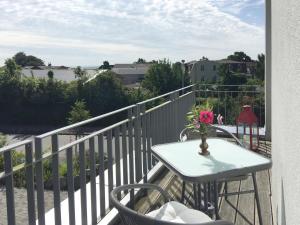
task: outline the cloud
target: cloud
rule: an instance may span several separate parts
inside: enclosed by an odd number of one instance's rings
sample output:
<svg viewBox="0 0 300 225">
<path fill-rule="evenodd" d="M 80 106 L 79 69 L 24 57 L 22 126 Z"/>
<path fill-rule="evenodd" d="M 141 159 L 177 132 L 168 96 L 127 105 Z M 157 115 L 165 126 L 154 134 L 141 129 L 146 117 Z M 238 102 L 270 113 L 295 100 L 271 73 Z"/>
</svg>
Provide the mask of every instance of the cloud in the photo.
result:
<svg viewBox="0 0 300 225">
<path fill-rule="evenodd" d="M 227 53 L 237 50 L 243 50 L 254 56 L 264 50 L 264 28 L 250 24 L 242 20 L 238 15 L 244 9 L 261 6 L 262 0 L 176 0 L 52 0 L 0 0 L 0 49 L 15 47 L 37 50 L 45 55 L 49 49 L 54 48 L 67 55 L 73 48 L 83 53 L 92 52 L 102 55 L 110 56 L 112 61 L 124 60 L 128 54 L 128 61 L 133 57 L 140 57 L 161 58 L 165 57 L 176 60 L 184 58 L 188 59 L 199 58 L 205 54 L 211 58 L 225 57 Z"/>
</svg>

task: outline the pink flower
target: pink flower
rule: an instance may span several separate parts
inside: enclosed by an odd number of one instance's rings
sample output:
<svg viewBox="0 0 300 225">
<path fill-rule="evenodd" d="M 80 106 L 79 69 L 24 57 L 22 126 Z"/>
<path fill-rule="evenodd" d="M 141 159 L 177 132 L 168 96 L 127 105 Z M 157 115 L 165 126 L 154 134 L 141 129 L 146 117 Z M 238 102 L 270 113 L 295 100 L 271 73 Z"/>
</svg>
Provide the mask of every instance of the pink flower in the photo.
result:
<svg viewBox="0 0 300 225">
<path fill-rule="evenodd" d="M 213 116 L 214 118 L 213 112 L 209 111 L 201 111 L 200 114 L 199 119 L 201 123 L 210 124 L 214 123 L 213 122 Z"/>
</svg>

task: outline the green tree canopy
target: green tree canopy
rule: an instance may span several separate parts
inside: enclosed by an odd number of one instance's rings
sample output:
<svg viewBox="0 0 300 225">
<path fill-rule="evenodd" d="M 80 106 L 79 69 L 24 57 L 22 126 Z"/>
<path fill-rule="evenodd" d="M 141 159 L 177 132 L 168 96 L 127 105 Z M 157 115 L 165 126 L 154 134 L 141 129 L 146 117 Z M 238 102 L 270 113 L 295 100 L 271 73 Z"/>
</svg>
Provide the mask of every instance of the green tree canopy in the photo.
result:
<svg viewBox="0 0 300 225">
<path fill-rule="evenodd" d="M 134 63 L 141 64 L 146 63 L 146 60 L 142 58 L 138 58 L 138 60 Z"/>
<path fill-rule="evenodd" d="M 121 82 L 117 77 L 115 73 L 109 70 L 100 74 L 94 79 L 84 84 L 83 89 L 83 97 L 86 101 L 88 107 L 93 115 L 97 115 L 111 111 L 124 106 L 128 105 L 128 102 L 125 90 Z"/>
<path fill-rule="evenodd" d="M 51 70 L 49 70 L 47 74 L 47 75 L 49 79 L 53 79 L 54 77 L 54 72 Z"/>
<path fill-rule="evenodd" d="M 16 61 L 17 65 L 24 67 L 25 66 L 45 66 L 44 61 L 34 56 L 30 55 L 27 56 L 24 52 L 19 52 L 12 58 Z"/>
<path fill-rule="evenodd" d="M 20 68 L 16 63 L 14 59 L 7 59 L 5 62 L 4 74 L 8 76 L 10 78 L 20 78 L 21 72 Z"/>
<path fill-rule="evenodd" d="M 162 94 L 176 89 L 180 87 L 181 87 L 181 78 L 182 70 L 181 73 L 177 63 L 172 66 L 170 62 L 166 60 L 162 60 L 157 63 L 151 65 L 145 76 L 145 78 L 142 83 L 142 86 L 155 94 Z"/>
<path fill-rule="evenodd" d="M 85 70 L 84 70 L 79 66 L 77 66 L 74 70 L 75 78 L 80 80 L 84 80 L 87 79 L 87 74 Z"/>
<path fill-rule="evenodd" d="M 111 66 L 107 60 L 103 62 L 103 63 L 99 68 L 99 69 L 103 69 L 110 70 L 112 68 L 112 64 Z"/>
<path fill-rule="evenodd" d="M 4 146 L 5 145 L 7 140 L 5 134 L 4 136 L 1 132 L 0 134 L 0 148 Z"/>
<path fill-rule="evenodd" d="M 84 101 L 76 101 L 72 107 L 71 108 L 71 112 L 70 110 L 69 115 L 67 119 L 69 124 L 71 124 L 79 122 L 90 118 L 91 117 L 90 112 L 86 109 L 86 105 Z"/>
<path fill-rule="evenodd" d="M 239 52 L 234 52 L 234 54 L 233 55 L 229 55 L 227 58 L 227 59 L 241 62 L 251 62 L 252 60 L 250 56 L 249 56 L 245 53 L 241 51 Z"/>
<path fill-rule="evenodd" d="M 262 54 L 259 54 L 258 57 L 257 66 L 256 73 L 255 75 L 257 79 L 264 80 L 265 74 L 265 56 L 262 52 Z"/>
</svg>

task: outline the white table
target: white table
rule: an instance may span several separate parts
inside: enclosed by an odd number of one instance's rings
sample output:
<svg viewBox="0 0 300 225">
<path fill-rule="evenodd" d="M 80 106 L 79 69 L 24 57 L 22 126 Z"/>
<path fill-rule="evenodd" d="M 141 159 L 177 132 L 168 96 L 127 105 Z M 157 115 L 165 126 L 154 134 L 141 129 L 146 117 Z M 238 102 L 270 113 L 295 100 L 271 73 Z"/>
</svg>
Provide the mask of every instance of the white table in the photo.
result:
<svg viewBox="0 0 300 225">
<path fill-rule="evenodd" d="M 209 138 L 207 141 L 209 148 L 210 156 L 205 156 L 199 155 L 198 152 L 200 140 L 196 140 L 163 144 L 152 146 L 152 154 L 167 167 L 180 177 L 183 181 L 187 181 L 195 183 L 211 182 L 212 180 L 216 185 L 216 181 L 225 178 L 246 174 L 252 174 L 253 179 L 254 191 L 256 200 L 260 223 L 262 225 L 262 221 L 257 186 L 256 181 L 255 172 L 271 168 L 272 163 L 270 159 L 267 158 L 225 140 L 216 138 Z M 217 197 L 215 197 L 215 202 L 214 204 L 217 217 Z"/>
</svg>

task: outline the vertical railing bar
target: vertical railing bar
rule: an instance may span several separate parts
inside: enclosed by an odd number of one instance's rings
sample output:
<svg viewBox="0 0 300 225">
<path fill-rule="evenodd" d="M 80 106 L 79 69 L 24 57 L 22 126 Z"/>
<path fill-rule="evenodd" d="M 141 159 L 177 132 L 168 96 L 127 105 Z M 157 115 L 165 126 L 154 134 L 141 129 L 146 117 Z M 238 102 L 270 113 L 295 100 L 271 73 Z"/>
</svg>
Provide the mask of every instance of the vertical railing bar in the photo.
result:
<svg viewBox="0 0 300 225">
<path fill-rule="evenodd" d="M 75 219 L 75 210 L 74 191 L 74 180 L 73 175 L 74 177 L 73 168 L 73 151 L 72 147 L 71 147 L 66 150 L 67 164 L 67 181 L 68 193 L 68 197 L 69 219 L 69 225 L 71 225 L 76 224 Z"/>
<path fill-rule="evenodd" d="M 115 141 L 115 157 L 116 173 L 116 187 L 120 186 L 121 184 L 121 179 L 120 162 L 120 131 L 119 127 L 117 127 L 114 129 Z M 118 194 L 118 198 L 122 197 L 120 196 L 122 195 Z"/>
<path fill-rule="evenodd" d="M 100 215 L 102 219 L 105 215 L 105 201 L 106 203 L 105 194 L 105 175 L 104 170 L 105 172 L 104 157 L 104 147 L 103 134 L 99 134 L 101 135 L 98 135 L 98 144 L 99 162 L 99 184 L 100 202 Z"/>
<path fill-rule="evenodd" d="M 13 167 L 12 162 L 12 150 L 10 150 L 5 152 L 4 153 L 4 171 L 6 176 L 5 180 L 6 194 L 7 214 L 7 223 L 10 225 L 14 225 L 16 224 L 15 217 L 15 209 L 14 192 L 13 175 L 12 171 Z"/>
<path fill-rule="evenodd" d="M 42 152 L 42 142 L 41 138 L 37 137 L 35 137 L 35 157 L 36 161 L 37 161 L 35 166 L 36 178 L 36 182 L 37 200 L 38 220 L 38 224 L 41 225 L 45 225 L 45 217 L 44 198 L 44 191 L 43 172 Z"/>
<path fill-rule="evenodd" d="M 151 170 L 152 166 L 151 161 L 151 113 L 147 113 L 146 117 L 146 121 L 147 125 L 146 123 L 147 128 L 146 130 L 147 142 L 146 140 L 147 146 L 147 153 L 148 167 L 148 171 Z"/>
<path fill-rule="evenodd" d="M 113 152 L 112 145 L 112 130 L 110 130 L 106 133 L 107 139 L 107 145 L 108 163 L 108 184 L 109 194 L 113 189 L 113 161 L 112 150 Z M 111 200 L 109 198 L 109 206 L 111 209 L 112 205 Z"/>
<path fill-rule="evenodd" d="M 143 149 L 142 153 L 143 161 L 143 173 L 144 183 L 147 183 L 147 171 L 148 173 L 147 166 L 147 154 L 146 137 L 146 130 L 147 126 L 146 121 L 147 120 L 145 112 L 145 104 L 143 104 L 141 108 L 142 118 L 142 143 Z"/>
<path fill-rule="evenodd" d="M 60 187 L 59 168 L 59 163 L 58 144 L 58 136 L 59 135 L 55 134 L 51 136 L 52 152 L 52 168 L 53 180 L 52 178 L 53 183 L 53 187 L 54 205 L 55 221 L 55 225 L 61 225 L 61 217 L 60 198 Z"/>
<path fill-rule="evenodd" d="M 34 224 L 36 223 L 35 208 L 35 202 L 34 183 L 33 154 L 32 143 L 30 143 L 25 145 L 26 168 L 26 180 L 27 198 L 28 216 L 28 220 L 29 224 Z"/>
<path fill-rule="evenodd" d="M 122 151 L 123 167 L 123 184 L 128 184 L 128 166 L 127 147 L 127 133 L 126 126 L 124 123 L 121 127 L 122 137 Z M 125 195 L 126 194 L 129 192 L 125 191 Z"/>
<path fill-rule="evenodd" d="M 95 146 L 94 137 L 93 137 L 89 139 L 89 152 L 90 170 L 90 177 L 91 195 L 91 217 L 92 225 L 96 225 L 97 223 L 97 211 L 96 192 L 96 169 L 95 150 Z"/>
<path fill-rule="evenodd" d="M 80 186 L 81 192 L 80 190 L 81 198 L 81 215 L 82 225 L 87 225 L 87 203 L 86 198 L 87 200 L 86 193 L 86 175 L 85 156 L 85 147 L 84 142 L 80 142 L 79 145 L 79 154 L 80 172 Z"/>
<path fill-rule="evenodd" d="M 129 120 L 128 125 L 128 130 L 129 148 L 129 180 L 132 185 L 134 182 L 134 170 L 133 153 L 133 135 L 132 128 L 133 130 L 132 119 L 132 109 L 129 109 L 128 112 L 128 116 Z"/>
<path fill-rule="evenodd" d="M 135 152 L 135 173 L 136 177 L 135 181 L 138 182 L 139 182 L 142 177 L 142 170 L 141 147 L 141 127 L 140 110 L 140 106 L 138 103 L 135 108 L 135 115 L 134 126 L 134 130 Z"/>
</svg>

